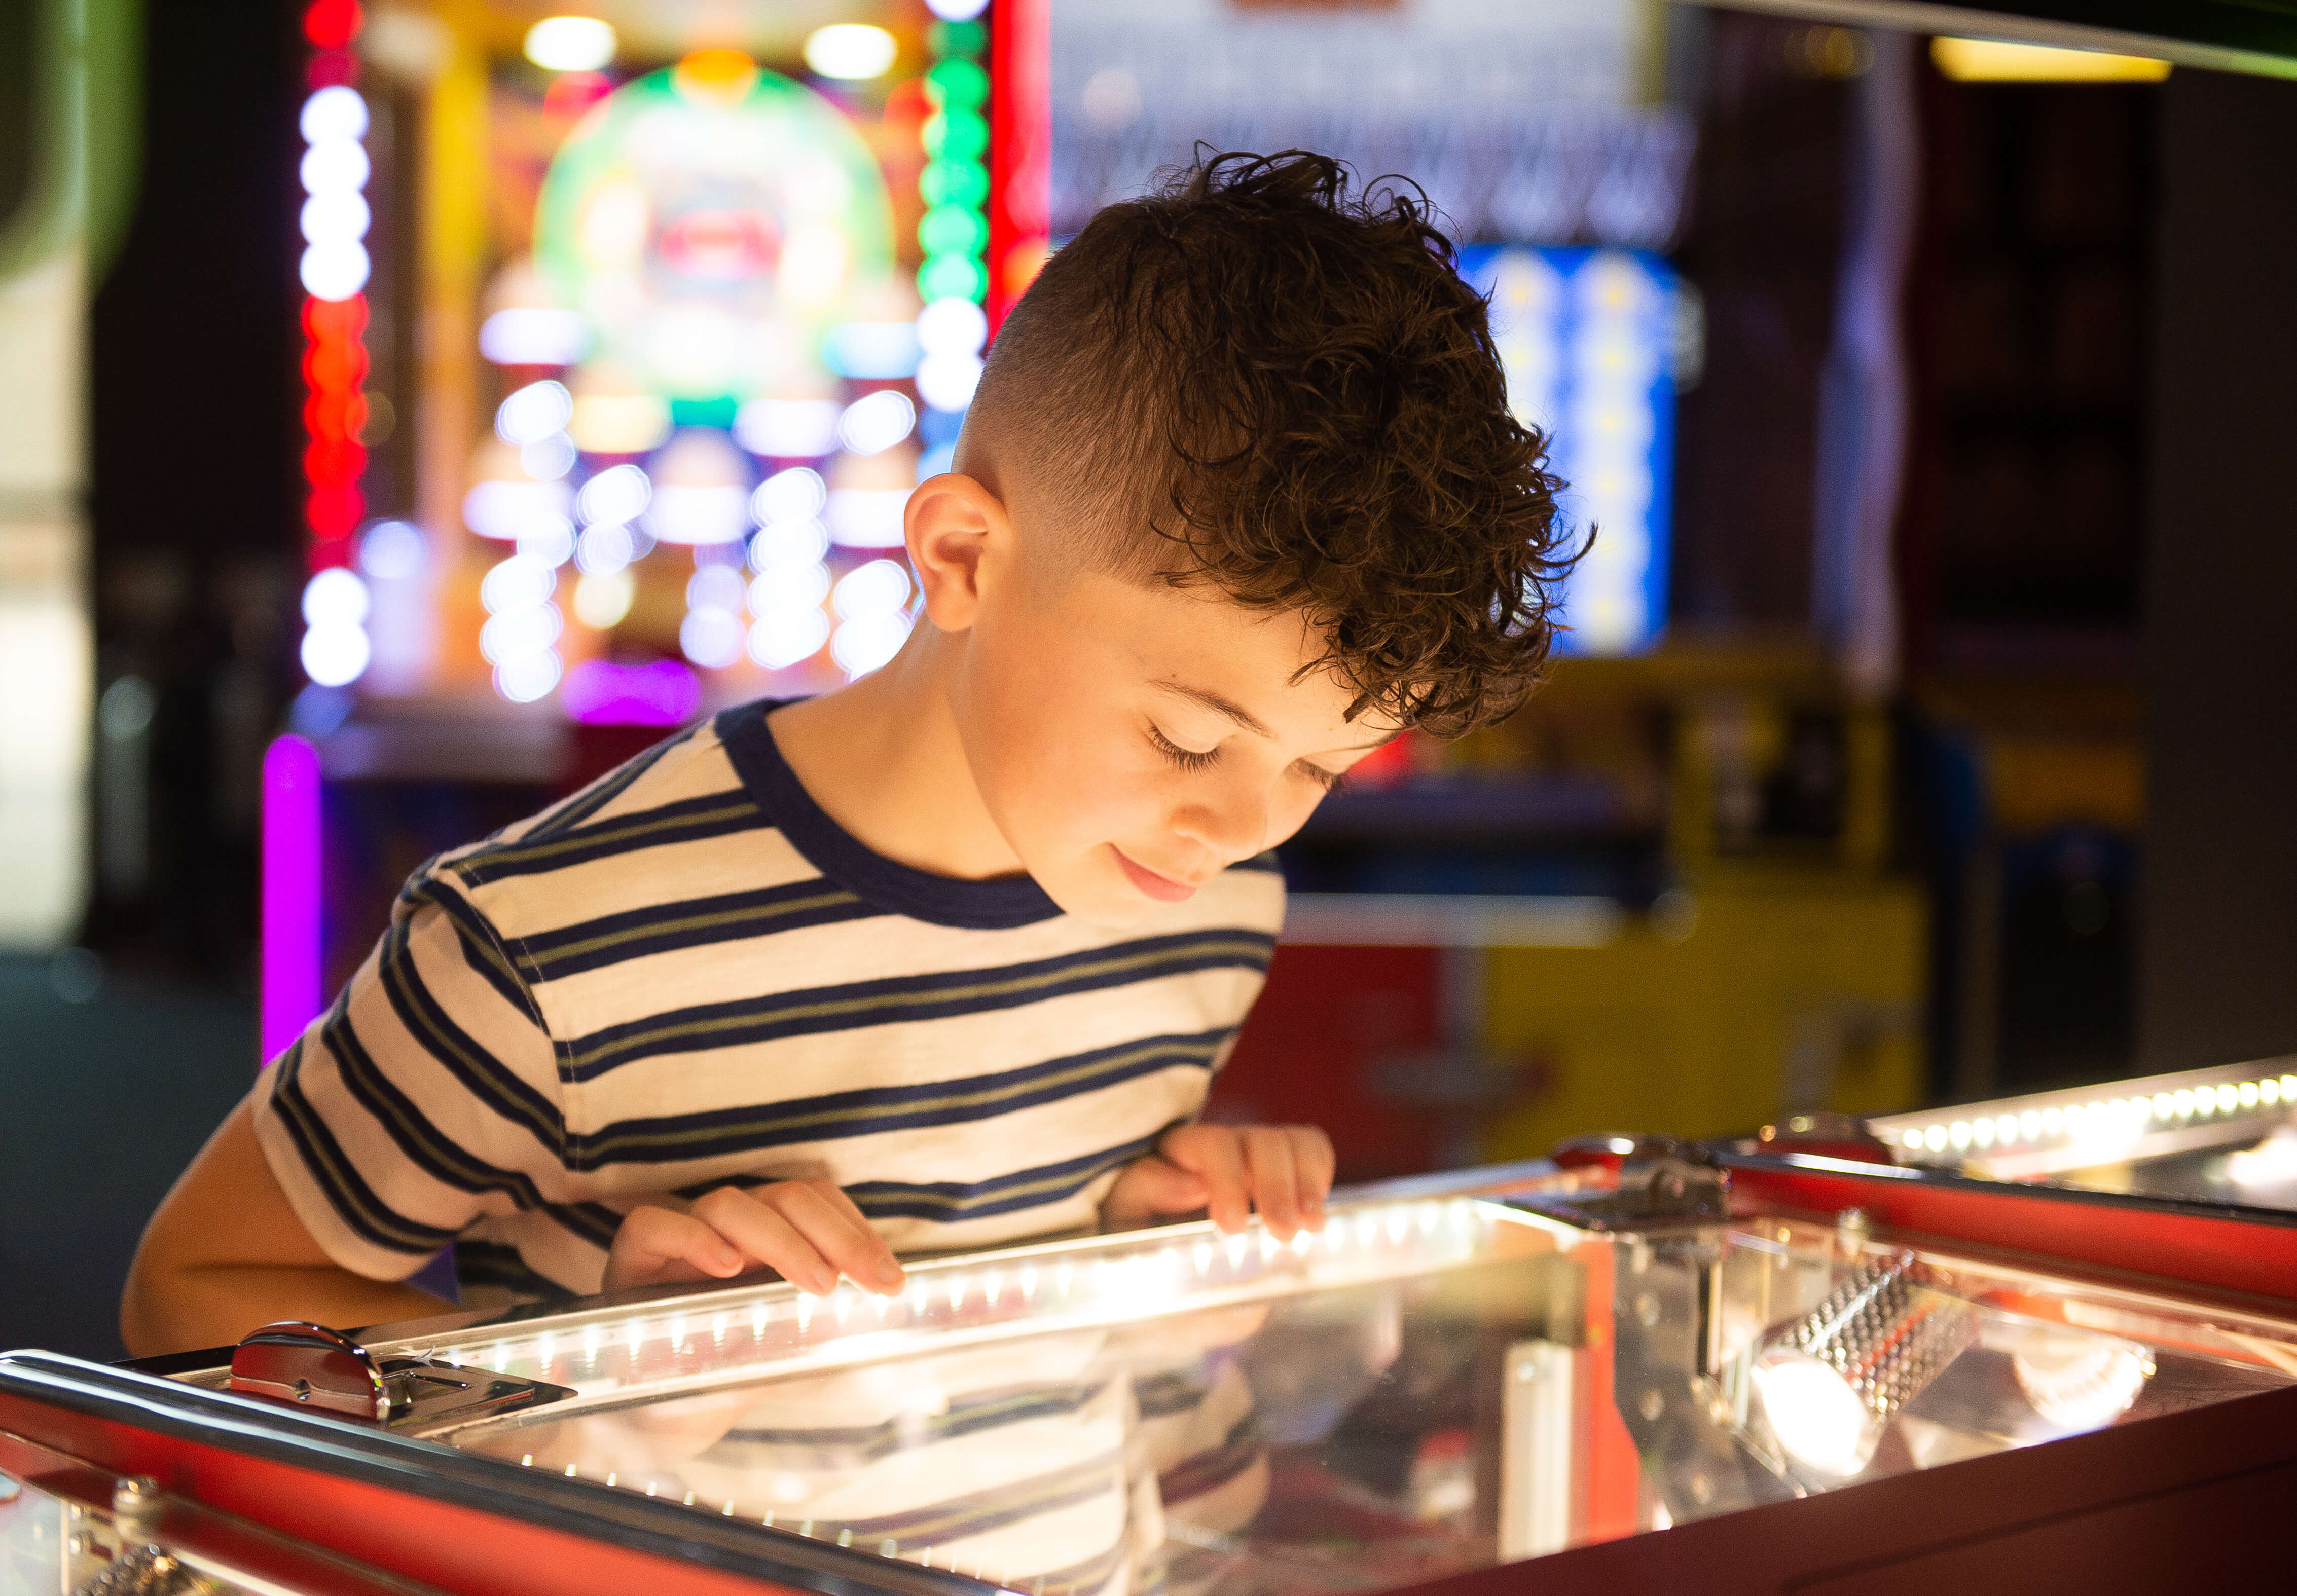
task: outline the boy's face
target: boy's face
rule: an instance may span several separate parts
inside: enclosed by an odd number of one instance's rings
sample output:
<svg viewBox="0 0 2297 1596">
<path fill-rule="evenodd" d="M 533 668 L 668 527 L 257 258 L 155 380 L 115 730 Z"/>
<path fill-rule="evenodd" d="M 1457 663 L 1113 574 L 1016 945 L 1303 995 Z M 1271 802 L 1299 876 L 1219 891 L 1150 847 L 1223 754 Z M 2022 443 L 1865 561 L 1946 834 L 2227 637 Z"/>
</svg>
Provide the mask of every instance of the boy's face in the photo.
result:
<svg viewBox="0 0 2297 1596">
<path fill-rule="evenodd" d="M 1345 719 L 1353 691 L 1325 671 L 1297 675 L 1322 650 L 1300 614 L 1247 611 L 1214 589 L 1134 584 L 1100 572 L 1055 569 L 1056 560 L 1008 547 L 984 558 L 959 668 L 950 677 L 951 702 L 970 768 L 993 821 L 1030 874 L 1064 910 L 1097 924 L 1126 925 L 1184 899 L 1219 871 L 1293 835 L 1337 778 L 1395 730 L 1372 715 Z"/>
</svg>

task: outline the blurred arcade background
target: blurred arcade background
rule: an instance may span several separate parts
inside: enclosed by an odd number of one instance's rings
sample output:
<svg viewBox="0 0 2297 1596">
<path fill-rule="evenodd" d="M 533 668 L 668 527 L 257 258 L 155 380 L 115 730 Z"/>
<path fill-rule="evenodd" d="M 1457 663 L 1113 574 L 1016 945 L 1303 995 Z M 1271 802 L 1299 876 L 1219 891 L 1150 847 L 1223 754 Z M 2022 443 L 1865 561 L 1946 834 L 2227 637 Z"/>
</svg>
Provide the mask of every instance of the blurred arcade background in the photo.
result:
<svg viewBox="0 0 2297 1596">
<path fill-rule="evenodd" d="M 1525 1155 L 1590 1129 L 1738 1131 L 1803 1108 L 1881 1111 L 2297 1050 L 2297 648 L 2287 623 L 2297 318 L 2276 263 L 2297 256 L 2297 202 L 2264 157 L 2297 137 L 2297 86 L 2248 74 L 2194 9 L 2154 49 L 2020 17 L 1970 38 L 1864 25 L 1857 1 L 1743 11 L 1639 0 L 309 0 L 141 7 L 133 0 L 34 0 L 0 13 L 0 1340 L 116 1356 L 111 1305 L 140 1222 L 215 1123 L 367 951 L 404 875 L 730 703 L 824 691 L 889 659 L 915 613 L 900 515 L 914 483 L 944 468 L 999 320 L 1063 238 L 1199 149 L 1316 148 L 1427 192 L 1490 300 L 1515 410 L 1549 432 L 1575 522 L 1601 531 L 1568 584 L 1564 657 L 1524 712 L 1461 744 L 1394 744 L 1283 850 L 1294 906 L 1267 991 L 1215 1092 L 1215 1114 L 1323 1123 L 1350 1180 Z"/>
</svg>

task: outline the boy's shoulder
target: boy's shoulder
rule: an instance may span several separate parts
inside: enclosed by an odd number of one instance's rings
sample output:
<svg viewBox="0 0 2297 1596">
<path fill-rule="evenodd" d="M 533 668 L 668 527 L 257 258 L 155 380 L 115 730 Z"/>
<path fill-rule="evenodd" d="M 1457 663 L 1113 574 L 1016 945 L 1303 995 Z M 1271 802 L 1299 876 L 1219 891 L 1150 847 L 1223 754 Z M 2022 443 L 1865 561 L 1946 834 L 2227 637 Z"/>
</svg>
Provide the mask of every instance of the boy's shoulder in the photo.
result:
<svg viewBox="0 0 2297 1596">
<path fill-rule="evenodd" d="M 429 902 L 506 948 L 515 963 L 531 963 L 544 946 L 627 934 L 669 917 L 795 930 L 836 920 L 898 915 L 952 931 L 1019 931 L 1064 921 L 1064 943 L 1082 934 L 1030 878 L 963 883 L 928 876 L 877 855 L 827 819 L 780 757 L 764 721 L 772 702 L 741 704 L 672 736 L 553 805 L 475 843 L 441 853 L 416 870 L 400 894 L 399 918 Z M 1285 886 L 1272 853 L 1230 868 L 1170 919 L 1178 934 L 1225 926 L 1272 940 L 1282 922 Z"/>
</svg>

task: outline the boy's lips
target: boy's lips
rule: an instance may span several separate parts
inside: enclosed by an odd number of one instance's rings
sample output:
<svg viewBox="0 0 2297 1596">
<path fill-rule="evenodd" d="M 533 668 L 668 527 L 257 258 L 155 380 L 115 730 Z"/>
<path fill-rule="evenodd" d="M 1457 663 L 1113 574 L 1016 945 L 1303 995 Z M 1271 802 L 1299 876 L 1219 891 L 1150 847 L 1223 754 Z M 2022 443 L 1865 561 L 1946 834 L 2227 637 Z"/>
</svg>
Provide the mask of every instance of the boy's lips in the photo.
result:
<svg viewBox="0 0 2297 1596">
<path fill-rule="evenodd" d="M 1133 860 L 1121 850 L 1111 843 L 1111 849 L 1132 884 L 1145 895 L 1163 902 L 1180 902 L 1192 897 L 1198 889 L 1197 885 L 1181 882 L 1149 869 Z"/>
</svg>

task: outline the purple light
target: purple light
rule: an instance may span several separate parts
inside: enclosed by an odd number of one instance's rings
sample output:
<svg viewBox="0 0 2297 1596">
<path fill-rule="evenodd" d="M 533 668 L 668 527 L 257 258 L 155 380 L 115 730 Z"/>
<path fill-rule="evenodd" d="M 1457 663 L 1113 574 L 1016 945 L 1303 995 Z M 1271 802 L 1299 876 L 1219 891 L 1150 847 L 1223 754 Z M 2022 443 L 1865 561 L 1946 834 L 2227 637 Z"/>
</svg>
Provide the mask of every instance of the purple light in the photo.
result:
<svg viewBox="0 0 2297 1596">
<path fill-rule="evenodd" d="M 264 1064 L 277 1058 L 321 1010 L 321 772 L 318 753 L 311 742 L 292 735 L 277 737 L 267 749 L 262 766 L 260 978 L 260 1047 Z"/>
<path fill-rule="evenodd" d="M 665 659 L 641 664 L 620 664 L 596 657 L 575 665 L 560 690 L 563 705 L 573 720 L 583 724 L 615 724 L 673 727 L 691 720 L 700 708 L 701 687 L 695 671 L 679 661 Z"/>
</svg>

